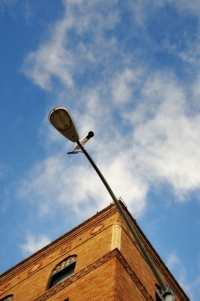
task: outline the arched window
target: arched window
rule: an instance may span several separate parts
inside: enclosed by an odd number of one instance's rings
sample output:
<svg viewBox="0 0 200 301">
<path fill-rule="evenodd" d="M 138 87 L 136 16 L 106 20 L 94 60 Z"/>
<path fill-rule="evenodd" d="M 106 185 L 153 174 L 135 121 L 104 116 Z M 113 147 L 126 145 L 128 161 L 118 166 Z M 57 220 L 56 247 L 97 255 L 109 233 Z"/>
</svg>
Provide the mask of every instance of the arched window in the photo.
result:
<svg viewBox="0 0 200 301">
<path fill-rule="evenodd" d="M 73 274 L 75 268 L 77 256 L 75 255 L 74 255 L 67 258 L 57 265 L 53 270 L 51 274 L 51 278 L 50 279 L 48 288 L 50 288 L 61 282 Z"/>
<path fill-rule="evenodd" d="M 7 296 L 0 300 L 1 301 L 12 301 L 14 297 L 15 296 L 11 294 Z"/>
</svg>

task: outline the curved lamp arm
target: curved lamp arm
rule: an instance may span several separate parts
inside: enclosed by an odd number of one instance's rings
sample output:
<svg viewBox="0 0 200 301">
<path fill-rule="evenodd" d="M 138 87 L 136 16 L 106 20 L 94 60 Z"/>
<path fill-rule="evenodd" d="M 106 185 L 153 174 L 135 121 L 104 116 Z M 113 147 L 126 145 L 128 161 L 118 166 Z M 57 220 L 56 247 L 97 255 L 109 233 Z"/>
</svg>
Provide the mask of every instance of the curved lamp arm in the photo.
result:
<svg viewBox="0 0 200 301">
<path fill-rule="evenodd" d="M 123 208 L 110 187 L 106 180 L 97 166 L 79 140 L 75 141 L 85 155 L 95 170 L 102 181 L 108 192 L 113 200 L 121 215 L 128 227 L 135 240 L 147 262 L 160 286 L 162 290 L 162 294 L 164 298 L 164 300 L 169 301 L 175 301 L 174 297 L 173 290 L 172 288 L 167 286 L 164 281 L 149 255 L 140 239 L 137 234 L 135 230 Z"/>
</svg>

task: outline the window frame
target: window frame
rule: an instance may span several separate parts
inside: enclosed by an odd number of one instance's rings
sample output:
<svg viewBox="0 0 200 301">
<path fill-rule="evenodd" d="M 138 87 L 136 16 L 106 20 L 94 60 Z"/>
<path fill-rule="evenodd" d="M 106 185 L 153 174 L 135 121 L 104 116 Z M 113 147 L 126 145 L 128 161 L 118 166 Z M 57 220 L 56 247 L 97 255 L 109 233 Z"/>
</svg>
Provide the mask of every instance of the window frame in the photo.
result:
<svg viewBox="0 0 200 301">
<path fill-rule="evenodd" d="M 77 258 L 77 255 L 73 255 L 69 256 L 56 265 L 52 271 L 48 281 L 47 290 L 55 286 L 63 281 L 73 275 L 75 270 Z M 67 261 L 69 261 L 69 264 L 67 264 Z"/>
</svg>

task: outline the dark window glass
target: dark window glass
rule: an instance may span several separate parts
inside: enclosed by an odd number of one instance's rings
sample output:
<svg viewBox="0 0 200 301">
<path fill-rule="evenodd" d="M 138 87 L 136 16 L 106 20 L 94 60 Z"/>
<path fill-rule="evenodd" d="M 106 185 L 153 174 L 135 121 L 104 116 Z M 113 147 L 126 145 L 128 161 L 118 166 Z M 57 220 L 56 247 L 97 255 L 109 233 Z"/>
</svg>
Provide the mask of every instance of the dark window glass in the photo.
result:
<svg viewBox="0 0 200 301">
<path fill-rule="evenodd" d="M 75 266 L 76 262 L 75 262 L 71 264 L 65 268 L 55 274 L 51 277 L 51 279 L 50 283 L 49 288 L 52 287 L 61 282 L 68 277 L 74 273 Z"/>
</svg>

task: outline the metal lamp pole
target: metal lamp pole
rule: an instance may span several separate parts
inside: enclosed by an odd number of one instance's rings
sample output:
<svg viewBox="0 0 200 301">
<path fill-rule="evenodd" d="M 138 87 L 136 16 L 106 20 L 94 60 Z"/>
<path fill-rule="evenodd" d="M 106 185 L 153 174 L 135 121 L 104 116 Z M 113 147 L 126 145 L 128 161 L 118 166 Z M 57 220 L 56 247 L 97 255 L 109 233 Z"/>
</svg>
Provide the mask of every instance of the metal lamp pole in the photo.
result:
<svg viewBox="0 0 200 301">
<path fill-rule="evenodd" d="M 144 246 L 137 234 L 135 230 L 123 208 L 110 187 L 106 180 L 97 166 L 79 140 L 78 130 L 77 129 L 75 123 L 71 114 L 66 108 L 62 107 L 58 107 L 54 109 L 49 113 L 49 120 L 54 127 L 63 135 L 68 139 L 72 141 L 77 143 L 78 147 L 80 148 L 87 158 L 97 173 L 107 190 L 114 202 L 123 219 L 128 227 L 136 242 L 139 247 L 141 252 L 145 258 L 158 283 L 161 288 L 163 297 L 165 301 L 175 301 L 174 296 L 173 289 L 165 284 L 165 283 Z M 87 136 L 83 138 L 87 140 Z M 88 137 L 88 139 L 92 136 Z"/>
</svg>

